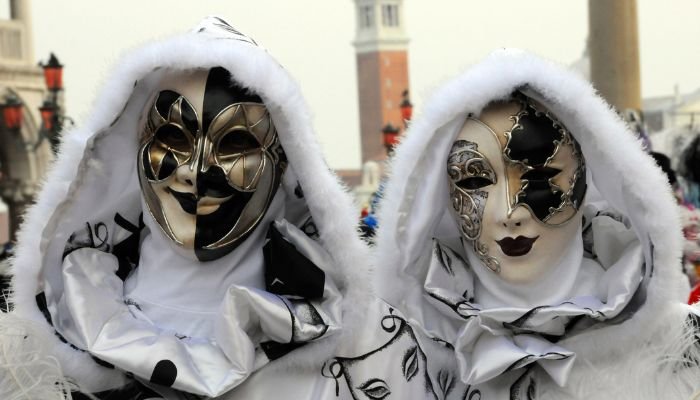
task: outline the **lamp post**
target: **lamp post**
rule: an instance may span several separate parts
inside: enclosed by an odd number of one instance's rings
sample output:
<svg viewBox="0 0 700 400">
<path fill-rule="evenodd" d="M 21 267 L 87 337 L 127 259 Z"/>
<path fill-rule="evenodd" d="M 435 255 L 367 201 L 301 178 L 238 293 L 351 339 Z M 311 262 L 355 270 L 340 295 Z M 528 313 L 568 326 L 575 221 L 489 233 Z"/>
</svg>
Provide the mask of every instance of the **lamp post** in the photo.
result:
<svg viewBox="0 0 700 400">
<path fill-rule="evenodd" d="M 11 94 L 6 97 L 5 104 L 1 104 L 3 121 L 5 128 L 15 134 L 19 134 L 23 119 L 23 109 L 22 111 L 23 103 L 19 98 L 13 94 Z"/>
<path fill-rule="evenodd" d="M 412 117 L 413 106 L 409 98 L 409 91 L 405 89 L 402 95 L 402 101 L 400 104 L 400 108 L 402 119 L 404 123 L 404 128 L 408 128 L 408 124 Z"/>
<path fill-rule="evenodd" d="M 62 130 L 64 123 L 68 122 L 72 125 L 73 121 L 63 113 L 63 111 L 58 100 L 59 92 L 63 91 L 63 66 L 56 57 L 54 53 L 50 53 L 49 61 L 45 64 L 39 63 L 43 69 L 45 81 L 49 94 L 43 104 L 39 109 L 42 120 L 42 126 L 41 139 L 48 138 L 54 153 L 57 151 L 60 141 L 59 134 Z"/>
<path fill-rule="evenodd" d="M 387 123 L 381 130 L 383 137 L 383 142 L 388 154 L 390 155 L 393 154 L 393 150 L 395 146 L 398 142 L 398 138 L 400 131 L 400 129 L 394 126 L 390 123 Z"/>
</svg>

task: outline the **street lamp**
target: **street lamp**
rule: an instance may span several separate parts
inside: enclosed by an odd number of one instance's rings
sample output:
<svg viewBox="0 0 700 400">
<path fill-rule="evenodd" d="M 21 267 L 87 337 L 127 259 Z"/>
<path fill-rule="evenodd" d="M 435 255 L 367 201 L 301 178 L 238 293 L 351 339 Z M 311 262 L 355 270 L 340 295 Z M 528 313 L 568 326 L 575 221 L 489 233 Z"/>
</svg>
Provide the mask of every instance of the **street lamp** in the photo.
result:
<svg viewBox="0 0 700 400">
<path fill-rule="evenodd" d="M 413 106 L 409 98 L 409 91 L 405 89 L 402 95 L 402 101 L 400 104 L 400 109 L 403 122 L 406 128 L 408 124 L 412 117 Z"/>
<path fill-rule="evenodd" d="M 1 105 L 3 120 L 5 128 L 12 132 L 19 133 L 22 124 L 23 116 L 23 109 L 22 111 L 23 104 L 19 98 L 13 94 L 9 94 L 6 98 L 5 104 Z"/>
<path fill-rule="evenodd" d="M 63 66 L 58 60 L 54 53 L 50 53 L 50 55 L 48 63 L 44 65 L 40 64 L 43 69 L 44 73 L 45 82 L 47 87 L 51 92 L 55 93 L 63 89 L 62 75 L 63 73 Z"/>
<path fill-rule="evenodd" d="M 383 142 L 388 154 L 391 155 L 395 146 L 398 142 L 398 138 L 400 131 L 400 129 L 394 126 L 390 123 L 387 123 L 381 130 L 383 137 Z"/>
<path fill-rule="evenodd" d="M 54 53 L 50 53 L 49 61 L 45 64 L 39 63 L 44 72 L 45 82 L 50 94 L 39 109 L 42 120 L 41 137 L 40 141 L 35 145 L 36 148 L 42 139 L 48 138 L 54 153 L 57 151 L 60 140 L 59 135 L 66 121 L 72 124 L 72 119 L 64 115 L 58 100 L 58 93 L 63 90 L 63 66 L 56 57 Z"/>
</svg>

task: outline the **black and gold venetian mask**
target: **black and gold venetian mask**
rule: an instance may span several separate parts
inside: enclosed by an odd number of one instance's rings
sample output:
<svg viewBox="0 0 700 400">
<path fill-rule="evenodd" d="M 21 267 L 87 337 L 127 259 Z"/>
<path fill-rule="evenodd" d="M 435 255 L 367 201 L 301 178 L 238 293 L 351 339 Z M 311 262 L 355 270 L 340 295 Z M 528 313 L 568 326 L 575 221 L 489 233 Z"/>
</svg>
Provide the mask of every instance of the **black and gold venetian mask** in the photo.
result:
<svg viewBox="0 0 700 400">
<path fill-rule="evenodd" d="M 207 261 L 219 258 L 235 249 L 255 228 L 265 214 L 279 186 L 286 164 L 286 159 L 270 114 L 260 97 L 235 84 L 227 70 L 218 67 L 207 70 L 197 70 L 170 76 L 161 83 L 159 91 L 146 110 L 138 158 L 140 183 L 148 210 L 166 235 L 181 248 L 192 252 L 198 260 Z"/>
</svg>

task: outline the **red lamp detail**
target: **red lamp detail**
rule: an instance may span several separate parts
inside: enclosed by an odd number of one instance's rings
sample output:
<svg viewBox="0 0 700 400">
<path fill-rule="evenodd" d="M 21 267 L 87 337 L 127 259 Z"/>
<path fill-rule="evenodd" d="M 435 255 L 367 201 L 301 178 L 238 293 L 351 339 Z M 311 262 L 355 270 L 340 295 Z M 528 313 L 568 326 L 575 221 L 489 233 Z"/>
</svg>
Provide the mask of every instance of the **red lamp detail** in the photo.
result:
<svg viewBox="0 0 700 400">
<path fill-rule="evenodd" d="M 394 127 L 391 123 L 387 123 L 382 129 L 383 138 L 384 144 L 388 151 L 391 151 L 398 142 L 399 132 L 400 132 L 399 128 Z"/>
<path fill-rule="evenodd" d="M 23 104 L 16 96 L 11 96 L 6 99 L 7 102 L 2 106 L 2 114 L 5 126 L 9 130 L 18 131 L 22 125 L 23 115 Z"/>
<path fill-rule="evenodd" d="M 39 109 L 44 128 L 45 129 L 50 132 L 53 128 L 56 109 L 53 103 L 47 100 L 43 104 Z"/>
<path fill-rule="evenodd" d="M 412 116 L 413 106 L 409 99 L 409 92 L 407 89 L 402 92 L 402 101 L 399 105 L 402 118 L 404 122 L 411 120 Z"/>
<path fill-rule="evenodd" d="M 55 56 L 52 52 L 50 55 L 49 61 L 46 65 L 42 65 L 44 72 L 45 82 L 49 90 L 54 92 L 62 90 L 63 86 L 62 79 L 63 67 Z"/>
<path fill-rule="evenodd" d="M 402 120 L 406 121 L 410 121 L 412 117 L 413 106 L 412 103 L 407 99 L 409 98 L 404 98 L 400 105 L 400 109 L 402 118 Z"/>
</svg>

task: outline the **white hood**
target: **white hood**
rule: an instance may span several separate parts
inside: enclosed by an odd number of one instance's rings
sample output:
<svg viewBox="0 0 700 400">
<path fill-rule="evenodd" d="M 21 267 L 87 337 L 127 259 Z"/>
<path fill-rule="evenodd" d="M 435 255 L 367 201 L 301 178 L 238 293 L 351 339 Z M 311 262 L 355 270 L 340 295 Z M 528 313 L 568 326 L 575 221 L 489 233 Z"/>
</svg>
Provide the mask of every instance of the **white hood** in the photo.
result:
<svg viewBox="0 0 700 400">
<path fill-rule="evenodd" d="M 351 199 L 324 161 L 321 148 L 313 132 L 311 115 L 298 85 L 266 50 L 219 19 L 211 16 L 191 32 L 145 46 L 123 57 L 114 68 L 83 126 L 64 133 L 57 160 L 34 206 L 29 210 L 18 238 L 17 256 L 12 262 L 15 315 L 35 322 L 49 331 L 54 332 L 37 305 L 37 295 L 44 290 L 45 279 L 55 279 L 62 273 L 60 260 L 70 234 L 83 230 L 89 221 L 97 239 L 102 240 L 96 229 L 105 229 L 111 236 L 103 244 L 112 245 L 130 234 L 112 220 L 116 212 L 138 229 L 142 208 L 137 174 L 138 120 L 157 82 L 159 69 L 180 70 L 224 67 L 239 84 L 260 95 L 270 113 L 289 163 L 271 210 L 278 210 L 294 231 L 317 230 L 316 243 L 331 256 L 323 268 L 328 278 L 337 288 L 341 296 L 342 320 L 338 322 L 338 334 L 302 347 L 273 362 L 280 368 L 319 368 L 339 342 L 353 335 L 352 328 L 361 317 L 359 307 L 369 290 L 365 286 L 366 247 L 355 232 L 356 212 Z M 96 365 L 88 353 L 76 351 L 52 334 L 47 337 L 65 375 L 87 390 L 100 390 L 117 386 L 124 381 L 123 372 Z M 206 283 L 196 279 L 192 282 L 206 298 Z M 187 279 L 182 278 L 176 285 L 187 285 Z M 266 230 L 271 220 L 257 227 Z M 150 258 L 159 257 L 151 251 Z M 148 214 L 143 213 L 148 226 Z M 105 227 L 96 226 L 102 220 Z"/>
<path fill-rule="evenodd" d="M 633 293 L 613 312 L 619 318 L 608 318 L 555 342 L 570 360 L 562 370 L 547 373 L 560 385 L 569 382 L 564 388 L 585 384 L 577 373 L 587 363 L 595 363 L 649 347 L 650 338 L 666 323 L 677 324 L 676 338 L 688 338 L 682 330 L 687 312 L 681 304 L 687 301 L 688 283 L 682 272 L 680 264 L 682 238 L 676 204 L 666 177 L 645 152 L 633 133 L 586 81 L 561 67 L 521 51 L 501 49 L 442 86 L 427 100 L 421 113 L 414 119 L 391 164 L 391 174 L 380 208 L 375 263 L 377 276 L 376 293 L 405 315 L 412 325 L 429 336 L 460 341 L 468 329 L 466 320 L 451 320 L 438 312 L 426 292 L 438 279 L 431 281 L 430 258 L 434 237 L 440 240 L 457 253 L 455 258 L 467 258 L 469 254 L 460 254 L 459 231 L 450 212 L 445 165 L 450 148 L 467 116 L 477 116 L 486 105 L 494 101 L 507 100 L 515 90 L 522 90 L 543 104 L 564 124 L 579 143 L 586 161 L 588 190 L 583 209 L 619 213 L 630 229 L 635 242 L 642 245 L 633 267 L 634 275 L 627 274 Z M 475 372 L 467 365 L 473 363 L 474 353 L 462 354 L 459 343 L 455 343 L 463 380 L 469 383 Z M 538 344 L 519 342 L 517 346 L 526 354 L 542 350 Z M 629 239 L 612 234 L 612 238 L 626 244 Z M 613 307 L 604 297 L 602 307 Z M 443 280 L 444 288 L 452 284 L 453 280 Z M 605 251 L 597 240 L 596 245 L 601 254 Z M 542 365 L 549 365 L 546 356 Z M 570 310 L 557 309 L 563 314 Z M 490 323 L 481 317 L 484 325 Z"/>
</svg>

